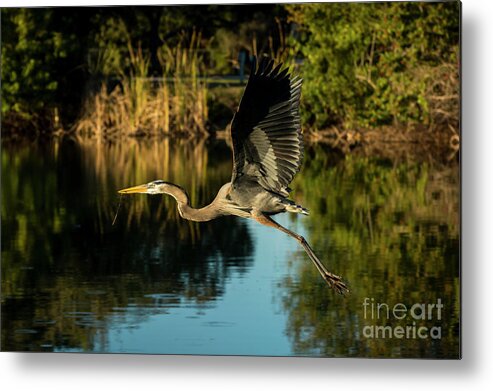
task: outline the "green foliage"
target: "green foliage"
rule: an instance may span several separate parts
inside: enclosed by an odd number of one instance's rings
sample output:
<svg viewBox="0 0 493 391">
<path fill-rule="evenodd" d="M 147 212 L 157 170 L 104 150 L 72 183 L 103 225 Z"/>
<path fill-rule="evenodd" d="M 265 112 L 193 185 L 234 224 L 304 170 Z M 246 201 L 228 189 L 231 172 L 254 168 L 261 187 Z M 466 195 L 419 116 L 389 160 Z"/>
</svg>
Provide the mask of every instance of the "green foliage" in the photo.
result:
<svg viewBox="0 0 493 391">
<path fill-rule="evenodd" d="M 5 8 L 2 12 L 2 101 L 2 114 L 11 110 L 21 113 L 27 113 L 26 98 L 36 93 L 41 98 L 37 103 L 38 109 L 45 102 L 45 98 L 57 88 L 57 82 L 53 80 L 53 63 L 56 58 L 66 55 L 61 43 L 60 35 L 46 31 L 37 31 L 36 27 L 41 23 L 46 23 L 52 16 L 48 13 L 42 16 L 42 20 L 38 20 L 40 15 L 29 9 L 14 10 Z"/>
<path fill-rule="evenodd" d="M 303 99 L 305 108 L 303 112 L 305 123 L 320 128 L 333 124 L 365 127 L 391 123 L 430 122 L 430 86 L 444 64 L 453 64 L 449 71 L 450 89 L 458 91 L 457 77 L 450 77 L 458 74 L 459 2 L 437 3 L 419 3 L 383 2 L 379 3 L 323 3 L 288 5 L 288 9 L 297 27 L 297 37 L 290 42 L 303 58 L 303 76 L 305 81 Z M 458 108 L 454 114 L 458 118 Z M 458 94 L 455 98 L 458 105 Z"/>
<path fill-rule="evenodd" d="M 12 118 L 39 126 L 44 124 L 53 127 L 52 121 L 57 120 L 59 111 L 71 118 L 75 117 L 72 105 L 78 105 L 84 80 L 82 76 L 83 65 L 86 60 L 85 45 L 90 18 L 84 17 L 90 12 L 85 9 L 74 12 L 73 8 L 5 8 L 1 10 L 2 61 L 1 65 L 2 85 L 2 116 L 4 123 Z M 52 129 L 41 129 L 47 131 Z"/>
<path fill-rule="evenodd" d="M 114 17 L 110 17 L 102 20 L 98 31 L 96 31 L 94 39 L 95 47 L 89 49 L 87 66 L 90 74 L 96 76 L 110 76 L 118 74 L 128 67 L 126 60 L 125 53 L 122 49 L 128 45 L 129 39 L 129 34 L 125 25 L 121 18 Z"/>
<path fill-rule="evenodd" d="M 458 53 L 459 27 L 459 2 L 425 3 L 382 2 L 378 3 L 327 3 L 241 6 L 147 7 L 55 8 L 2 9 L 2 113 L 28 119 L 53 117 L 57 109 L 66 124 L 70 126 L 78 115 L 83 95 L 98 89 L 103 81 L 111 80 L 113 90 L 115 78 L 129 77 L 133 67 L 128 55 L 128 42 L 134 48 L 141 48 L 143 55 L 148 59 L 147 76 L 162 76 L 162 48 L 174 49 L 182 45 L 184 36 L 200 33 L 200 55 L 209 75 L 233 74 L 238 66 L 238 54 L 240 50 L 259 55 L 265 54 L 290 64 L 296 56 L 300 61 L 304 79 L 302 116 L 306 126 L 320 129 L 334 124 L 349 127 L 375 127 L 383 124 L 412 122 L 425 124 L 448 123 L 457 128 L 459 108 Z"/>
<path fill-rule="evenodd" d="M 193 43 L 195 48 L 200 47 L 201 60 L 213 74 L 231 74 L 235 68 L 239 49 L 251 50 L 254 40 L 260 52 L 276 49 L 279 44 L 278 40 L 272 38 L 277 31 L 276 16 L 285 14 L 282 7 L 274 5 L 234 6 L 209 5 L 188 7 L 182 6 L 150 7 L 98 7 L 22 8 L 2 9 L 2 109 L 4 130 L 18 131 L 24 124 L 22 119 L 34 123 L 42 118 L 45 131 L 53 130 L 53 119 L 60 113 L 66 128 L 72 125 L 79 113 L 84 95 L 98 90 L 103 81 L 110 81 L 112 91 L 115 85 L 115 79 L 132 75 L 133 65 L 128 55 L 128 47 L 140 48 L 149 62 L 144 76 L 162 76 L 162 48 L 173 50 L 184 43 L 183 36 L 189 37 L 196 33 L 201 42 Z"/>
</svg>

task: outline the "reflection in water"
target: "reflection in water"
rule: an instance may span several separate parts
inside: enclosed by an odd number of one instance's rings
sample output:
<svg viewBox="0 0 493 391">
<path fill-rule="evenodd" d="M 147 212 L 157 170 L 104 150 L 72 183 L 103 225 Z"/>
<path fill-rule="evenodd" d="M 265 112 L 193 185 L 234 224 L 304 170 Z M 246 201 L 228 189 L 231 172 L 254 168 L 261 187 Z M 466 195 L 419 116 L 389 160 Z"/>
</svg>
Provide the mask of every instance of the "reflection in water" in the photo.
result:
<svg viewBox="0 0 493 391">
<path fill-rule="evenodd" d="M 421 357 L 456 357 L 458 353 L 459 302 L 458 213 L 458 168 L 456 164 L 408 163 L 356 157 L 341 158 L 319 146 L 308 149 L 305 166 L 293 184 L 295 199 L 311 210 L 311 217 L 279 216 L 278 221 L 304 234 L 328 267 L 339 272 L 351 283 L 352 295 L 343 299 L 329 290 L 305 255 L 290 238 L 249 221 L 231 217 L 200 224 L 180 219 L 172 198 L 144 196 L 124 197 L 116 222 L 112 225 L 119 199 L 117 189 L 162 178 L 188 188 L 192 205 L 201 206 L 212 200 L 220 186 L 231 178 L 231 152 L 225 143 L 133 139 L 120 144 L 98 144 L 85 140 L 65 140 L 27 145 L 2 145 L 2 346 L 3 350 L 54 351 L 108 351 L 121 352 Z M 362 303 L 365 297 L 391 304 L 434 303 L 439 297 L 444 304 L 441 340 L 368 339 L 362 333 L 369 320 L 364 318 Z M 386 322 L 394 326 L 410 323 L 393 319 Z"/>
<path fill-rule="evenodd" d="M 348 298 L 342 299 L 333 295 L 316 282 L 316 277 L 306 264 L 299 264 L 298 281 L 286 281 L 285 309 L 289 314 L 288 333 L 293 342 L 294 352 L 300 354 L 333 356 L 386 357 L 458 357 L 459 341 L 459 182 L 457 165 L 445 166 L 422 163 L 396 163 L 382 159 L 349 157 L 335 165 L 330 162 L 328 156 L 317 149 L 294 187 L 296 194 L 309 188 L 309 197 L 305 200 L 311 212 L 311 219 L 304 224 L 308 237 L 330 267 L 338 271 L 350 281 L 352 293 Z M 410 309 L 415 303 L 436 304 L 439 298 L 444 305 L 440 320 L 432 311 L 432 319 L 417 319 L 399 311 L 395 317 L 392 311 L 395 304 L 401 303 Z M 394 333 L 395 327 L 415 327 L 441 327 L 441 339 L 415 337 L 411 329 L 408 339 Z M 368 305 L 365 319 L 364 305 L 366 297 L 367 303 L 375 303 L 373 317 Z M 378 326 L 390 326 L 385 332 L 370 334 Z M 377 303 L 383 303 L 378 314 Z"/>
<path fill-rule="evenodd" d="M 106 313 L 130 306 L 151 308 L 191 303 L 199 308 L 223 295 L 225 281 L 233 270 L 240 274 L 245 273 L 251 263 L 252 243 L 246 224 L 232 218 L 200 225 L 180 220 L 173 201 L 161 197 L 124 200 L 115 226 L 111 225 L 117 202 L 117 189 L 134 180 L 149 179 L 166 175 L 192 188 L 191 196 L 196 204 L 206 204 L 230 174 L 228 150 L 220 154 L 211 146 L 210 155 L 220 157 L 210 162 L 203 146 L 192 148 L 164 143 L 140 144 L 136 142 L 126 147 L 78 144 L 69 142 L 6 149 L 3 155 L 2 220 L 6 229 L 2 230 L 3 311 L 8 317 L 3 324 L 2 337 L 4 349 L 11 350 L 21 349 L 34 350 L 46 341 L 57 347 L 90 349 L 94 342 L 83 326 L 106 327 Z M 31 329 L 33 336 L 27 346 L 18 346 L 26 339 L 15 337 Z M 148 315 L 145 308 L 137 314 L 141 319 Z M 205 170 L 209 171 L 205 181 Z"/>
</svg>

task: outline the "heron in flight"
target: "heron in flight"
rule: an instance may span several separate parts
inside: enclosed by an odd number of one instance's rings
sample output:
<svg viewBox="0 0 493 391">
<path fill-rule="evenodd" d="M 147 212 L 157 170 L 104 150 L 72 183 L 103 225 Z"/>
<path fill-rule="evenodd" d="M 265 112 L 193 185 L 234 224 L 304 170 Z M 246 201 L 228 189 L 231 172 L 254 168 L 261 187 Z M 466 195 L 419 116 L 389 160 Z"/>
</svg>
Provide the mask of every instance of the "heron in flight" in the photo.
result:
<svg viewBox="0 0 493 391">
<path fill-rule="evenodd" d="M 231 124 L 231 136 L 233 147 L 233 169 L 231 181 L 223 185 L 212 202 L 208 205 L 198 209 L 191 207 L 188 195 L 182 187 L 163 180 L 157 180 L 141 185 L 120 190 L 121 194 L 139 193 L 152 194 L 168 194 L 176 200 L 179 213 L 182 218 L 199 222 L 209 221 L 221 216 L 232 215 L 256 220 L 260 224 L 280 230 L 298 241 L 326 282 L 340 294 L 350 291 L 340 277 L 329 272 L 316 255 L 304 237 L 278 224 L 271 216 L 286 212 L 308 215 L 308 211 L 288 198 L 291 190 L 288 186 L 300 168 L 303 156 L 303 145 L 299 110 L 302 80 L 297 76 L 293 77 L 288 73 L 289 69 L 279 64 L 274 68 L 274 61 L 263 58 L 258 67 L 254 58 L 251 72 L 242 98 Z"/>
</svg>

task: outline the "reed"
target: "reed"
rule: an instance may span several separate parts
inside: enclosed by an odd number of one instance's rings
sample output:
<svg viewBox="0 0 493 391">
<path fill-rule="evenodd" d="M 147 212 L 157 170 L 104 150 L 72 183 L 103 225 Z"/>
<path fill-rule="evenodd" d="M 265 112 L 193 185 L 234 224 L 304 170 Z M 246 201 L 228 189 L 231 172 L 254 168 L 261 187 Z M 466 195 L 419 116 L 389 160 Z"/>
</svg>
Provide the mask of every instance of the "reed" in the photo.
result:
<svg viewBox="0 0 493 391">
<path fill-rule="evenodd" d="M 103 82 L 97 92 L 89 94 L 83 107 L 82 113 L 75 126 L 75 131 L 80 134 L 106 139 L 132 135 L 144 136 L 177 134 L 192 136 L 207 133 L 208 112 L 207 101 L 208 93 L 205 78 L 205 67 L 200 48 L 201 40 L 200 34 L 194 32 L 188 40 L 184 35 L 177 46 L 171 47 L 165 44 L 159 51 L 158 57 L 162 66 L 162 73 L 160 78 L 148 78 L 150 58 L 148 54 L 144 53 L 139 44 L 136 49 L 129 42 L 128 49 L 129 71 L 119 71 L 117 86 L 111 89 L 108 81 Z"/>
</svg>

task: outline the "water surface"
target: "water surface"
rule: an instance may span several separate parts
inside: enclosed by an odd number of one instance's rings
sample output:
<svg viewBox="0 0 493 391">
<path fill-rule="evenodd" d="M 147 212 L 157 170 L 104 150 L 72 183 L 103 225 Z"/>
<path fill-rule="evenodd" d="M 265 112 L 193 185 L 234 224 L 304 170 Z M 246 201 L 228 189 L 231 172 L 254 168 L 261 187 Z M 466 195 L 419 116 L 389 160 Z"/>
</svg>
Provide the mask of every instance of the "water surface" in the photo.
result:
<svg viewBox="0 0 493 391">
<path fill-rule="evenodd" d="M 194 206 L 206 205 L 231 175 L 231 151 L 224 141 L 129 140 L 119 143 L 64 139 L 41 142 L 2 144 L 2 350 L 19 351 L 100 352 L 136 353 L 396 357 L 457 357 L 459 353 L 459 188 L 458 164 L 422 159 L 394 159 L 353 154 L 346 157 L 321 146 L 307 146 L 305 165 L 293 184 L 292 198 L 310 210 L 310 216 L 280 215 L 275 220 L 304 235 L 330 270 L 345 277 L 353 293 L 343 298 L 328 289 L 305 254 L 290 237 L 251 221 L 228 216 L 205 224 L 180 220 L 173 200 L 167 197 L 138 195 L 123 197 L 116 221 L 112 225 L 119 202 L 118 189 L 162 178 L 187 188 Z M 432 307 L 431 319 L 396 318 L 385 310 L 400 302 L 410 309 L 415 303 L 434 304 L 443 303 L 440 320 Z M 395 337 L 396 327 L 427 327 L 426 339 L 418 336 Z M 368 331 L 375 326 L 390 326 L 393 335 L 371 336 Z M 381 304 L 379 318 L 363 305 L 367 303 Z M 431 338 L 429 330 L 440 326 L 441 338 Z"/>
</svg>

